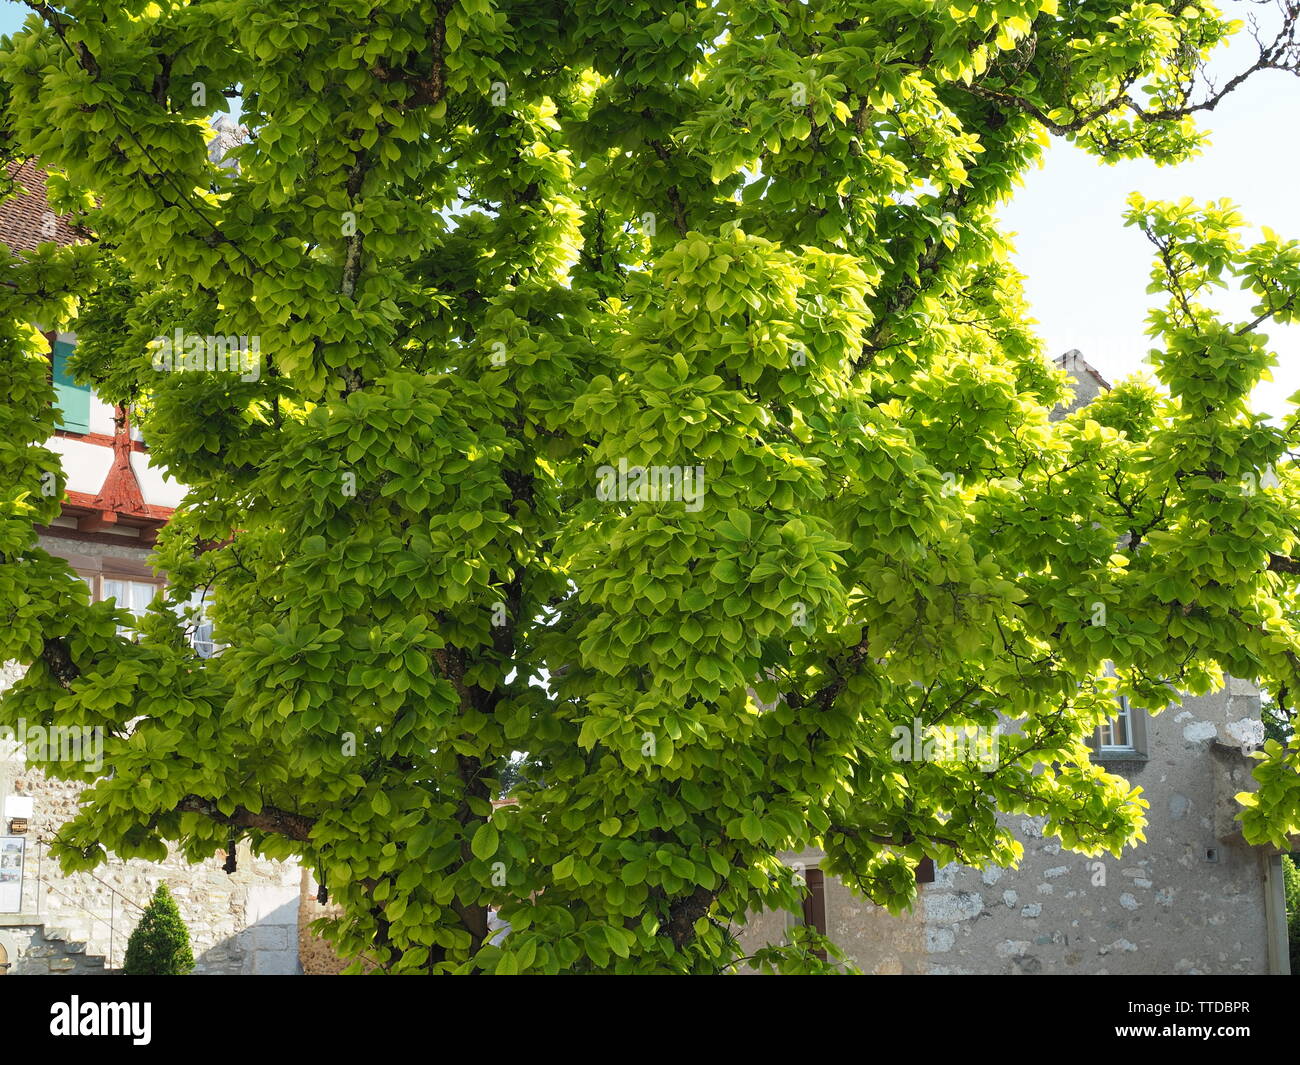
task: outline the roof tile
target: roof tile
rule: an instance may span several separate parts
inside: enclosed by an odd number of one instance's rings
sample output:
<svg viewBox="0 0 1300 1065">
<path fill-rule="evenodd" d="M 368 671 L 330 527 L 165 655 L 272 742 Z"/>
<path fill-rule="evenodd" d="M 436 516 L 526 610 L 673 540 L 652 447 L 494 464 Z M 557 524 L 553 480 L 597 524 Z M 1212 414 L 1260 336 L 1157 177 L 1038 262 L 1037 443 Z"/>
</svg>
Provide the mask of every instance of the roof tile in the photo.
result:
<svg viewBox="0 0 1300 1065">
<path fill-rule="evenodd" d="M 40 243 L 53 242 L 61 246 L 73 245 L 82 239 L 65 218 L 56 216 L 50 211 L 47 192 L 46 173 L 34 159 L 21 162 L 12 161 L 6 165 L 6 173 L 19 187 L 11 197 L 0 204 L 0 242 L 14 252 L 34 250 Z"/>
</svg>

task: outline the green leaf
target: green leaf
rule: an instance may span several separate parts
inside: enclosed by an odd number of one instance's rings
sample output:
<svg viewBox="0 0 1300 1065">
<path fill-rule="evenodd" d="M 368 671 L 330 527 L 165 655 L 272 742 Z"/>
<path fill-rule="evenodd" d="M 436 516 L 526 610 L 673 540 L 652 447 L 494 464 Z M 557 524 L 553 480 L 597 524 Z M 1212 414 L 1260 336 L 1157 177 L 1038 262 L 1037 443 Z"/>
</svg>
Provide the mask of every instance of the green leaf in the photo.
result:
<svg viewBox="0 0 1300 1065">
<path fill-rule="evenodd" d="M 491 857 L 497 852 L 499 841 L 498 829 L 489 821 L 481 824 L 476 830 L 471 841 L 471 851 L 475 857 L 481 860 L 485 860 Z"/>
</svg>

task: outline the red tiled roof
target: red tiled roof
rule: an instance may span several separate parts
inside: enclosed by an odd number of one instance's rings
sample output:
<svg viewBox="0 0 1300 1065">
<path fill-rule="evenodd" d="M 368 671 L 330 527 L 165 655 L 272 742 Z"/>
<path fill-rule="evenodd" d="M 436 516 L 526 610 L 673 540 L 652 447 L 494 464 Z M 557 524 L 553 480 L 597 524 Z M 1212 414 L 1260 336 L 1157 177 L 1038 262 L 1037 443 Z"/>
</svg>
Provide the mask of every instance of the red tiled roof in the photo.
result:
<svg viewBox="0 0 1300 1065">
<path fill-rule="evenodd" d="M 52 241 L 61 246 L 73 245 L 82 239 L 64 218 L 53 216 L 53 232 L 48 225 L 47 215 L 50 211 L 47 195 L 46 173 L 33 159 L 21 163 L 11 162 L 5 167 L 8 174 L 20 187 L 14 195 L 0 204 L 0 242 L 13 251 L 34 250 L 39 244 Z"/>
</svg>

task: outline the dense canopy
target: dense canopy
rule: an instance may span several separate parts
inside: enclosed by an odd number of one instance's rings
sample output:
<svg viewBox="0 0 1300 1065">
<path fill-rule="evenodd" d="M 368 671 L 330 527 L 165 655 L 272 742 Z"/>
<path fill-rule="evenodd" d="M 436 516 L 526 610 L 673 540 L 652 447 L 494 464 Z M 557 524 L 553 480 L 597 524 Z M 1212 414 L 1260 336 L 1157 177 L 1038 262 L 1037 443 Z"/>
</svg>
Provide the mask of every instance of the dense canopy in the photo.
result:
<svg viewBox="0 0 1300 1065">
<path fill-rule="evenodd" d="M 1014 864 L 1021 850 L 1000 812 L 1042 816 L 1067 848 L 1092 855 L 1142 840 L 1141 793 L 1094 763 L 1086 741 L 1122 695 L 1154 711 L 1234 675 L 1288 698 L 1300 687 L 1296 602 L 1300 483 L 1290 456 L 1297 424 L 1252 414 L 1246 397 L 1273 361 L 1264 329 L 1293 320 L 1300 287 L 1300 245 L 1270 233 L 1252 244 L 1233 205 L 1132 201 L 1129 218 L 1152 242 L 1154 381 L 1132 380 L 1056 420 L 1070 387 L 1036 339 L 996 213 L 1054 135 L 1101 159 L 1186 160 L 1203 143 L 1194 118 L 1233 90 L 1203 83 L 1203 60 L 1238 27 L 1209 3 L 1114 0 L 375 0 L 32 3 L 27 27 L 0 50 L 4 151 L 38 159 L 85 243 L 0 259 L 0 657 L 30 665 L 0 716 L 105 727 L 107 776 L 52 761 L 46 771 L 89 785 L 55 850 L 68 870 L 178 848 L 196 860 L 246 839 L 263 855 L 301 859 L 344 912 L 329 932 L 343 954 L 390 972 L 727 972 L 748 952 L 735 937 L 748 912 L 797 905 L 801 885 L 782 857 L 816 847 L 855 892 L 896 909 L 914 898 L 917 861 Z M 156 550 L 171 587 L 134 631 L 35 539 L 61 506 L 46 343 L 32 322 L 76 325 L 81 378 L 136 413 L 155 462 L 190 489 Z M 1300 747 L 1269 743 L 1242 818 L 1250 840 L 1279 842 L 1300 827 Z M 1001 731 L 996 762 L 896 758 L 897 726 Z M 182 370 L 157 354 L 178 329 L 182 338 L 237 338 L 257 364 Z M 175 606 L 208 591 L 221 653 L 197 656 Z M 825 970 L 804 932 L 748 958 L 783 970 Z M 1250 72 L 1295 71 L 1294 3 Z M 1226 286 L 1254 293 L 1252 321 L 1224 321 L 1212 307 Z M 229 99 L 247 132 L 223 154 L 208 145 Z M 493 943 L 490 910 L 513 929 Z"/>
</svg>

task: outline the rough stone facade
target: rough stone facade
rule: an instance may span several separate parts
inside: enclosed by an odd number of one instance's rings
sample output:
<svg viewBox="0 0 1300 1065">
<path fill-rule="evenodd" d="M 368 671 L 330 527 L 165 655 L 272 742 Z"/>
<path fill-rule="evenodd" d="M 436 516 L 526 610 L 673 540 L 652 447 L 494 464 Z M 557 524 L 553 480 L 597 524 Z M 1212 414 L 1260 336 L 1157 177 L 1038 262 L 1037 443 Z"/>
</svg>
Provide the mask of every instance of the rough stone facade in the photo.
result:
<svg viewBox="0 0 1300 1065">
<path fill-rule="evenodd" d="M 48 855 L 45 841 L 75 812 L 80 788 L 75 784 L 47 779 L 38 771 L 21 770 L 12 780 L 13 791 L 34 798 L 34 815 L 27 834 L 28 850 L 23 897 L 23 917 L 52 929 L 66 929 L 73 939 L 87 942 L 89 951 L 110 957 L 110 967 L 121 966 L 128 936 L 159 883 L 167 883 L 190 933 L 197 974 L 299 974 L 298 935 L 299 868 L 295 865 L 253 857 L 245 845 L 239 849 L 235 874 L 224 873 L 222 854 L 194 866 L 174 855 L 158 863 L 114 858 L 91 873 L 64 875 Z"/>
<path fill-rule="evenodd" d="M 1073 399 L 1069 404 L 1058 407 L 1051 412 L 1050 416 L 1053 421 L 1062 419 L 1069 413 L 1090 402 L 1112 386 L 1090 365 L 1078 350 L 1072 350 L 1054 360 L 1056 366 L 1066 371 L 1073 379 Z"/>
<path fill-rule="evenodd" d="M 87 953 L 87 943 L 71 939 L 67 930 L 50 928 L 40 924 L 23 923 L 23 919 L 0 915 L 0 974 L 15 975 L 104 975 L 111 971 L 106 968 L 104 956 Z"/>
<path fill-rule="evenodd" d="M 1095 860 L 1062 851 L 1060 843 L 1043 835 L 1044 818 L 1005 818 L 1025 849 L 1019 868 L 979 870 L 955 864 L 937 869 L 933 883 L 921 885 L 914 910 L 898 918 L 859 900 L 834 878 L 825 879 L 826 931 L 860 970 L 870 973 L 951 974 L 1260 974 L 1289 972 L 1279 856 L 1244 844 L 1236 820 L 1236 793 L 1254 789 L 1248 752 L 1262 739 L 1258 691 L 1250 684 L 1229 678 L 1221 692 L 1185 700 L 1155 715 L 1133 710 L 1134 751 L 1109 752 L 1095 760 L 1141 789 L 1148 804 L 1146 840 L 1117 860 L 1108 855 Z M 1074 349 L 1054 361 L 1073 378 L 1073 400 L 1051 413 L 1055 420 L 1093 400 L 1111 385 Z M 768 913 L 752 917 L 742 938 L 749 947 L 783 940 L 792 915 Z M 787 856 L 815 868 L 821 854 Z"/>
<path fill-rule="evenodd" d="M 30 770 L 16 745 L 0 741 L 0 805 L 9 794 L 31 797 L 34 810 L 26 833 L 27 850 L 21 915 L 0 915 L 0 947 L 8 936 L 24 964 L 11 973 L 42 971 L 40 951 L 50 949 L 51 934 L 84 945 L 83 954 L 104 956 L 110 969 L 121 966 L 129 934 L 160 881 L 167 883 L 190 932 L 197 974 L 300 974 L 298 944 L 301 870 L 295 865 L 252 857 L 246 845 L 239 849 L 235 874 L 223 872 L 224 854 L 193 866 L 174 854 L 158 863 L 112 858 L 92 873 L 64 875 L 48 854 L 47 841 L 76 813 L 81 789 L 77 784 L 49 779 L 38 770 Z M 143 562 L 148 551 L 109 544 L 87 544 L 42 536 L 40 546 L 59 556 L 70 551 Z M 0 693 L 22 674 L 12 663 L 0 667 Z M 34 931 L 28 934 L 10 930 L 24 927 Z"/>
<path fill-rule="evenodd" d="M 1144 752 L 1101 763 L 1142 789 L 1149 807 L 1146 840 L 1117 859 L 1108 855 L 1093 859 L 1063 851 L 1056 840 L 1043 836 L 1043 818 L 1007 818 L 1026 850 L 1020 868 L 979 870 L 955 864 L 937 868 L 934 883 L 922 885 L 914 911 L 897 917 L 860 900 L 833 877 L 826 880 L 826 930 L 863 972 L 885 974 L 1263 974 L 1285 970 L 1268 943 L 1277 928 L 1270 920 L 1268 865 L 1278 857 L 1242 842 L 1235 819 L 1235 793 L 1251 789 L 1251 761 L 1243 751 L 1241 736 L 1253 734 L 1247 723 L 1259 720 L 1259 694 L 1247 683 L 1230 679 L 1222 692 L 1185 699 L 1182 704 L 1146 718 Z M 768 913 L 751 920 L 743 939 L 750 946 L 782 940 L 790 915 Z M 809 853 L 798 859 L 813 868 L 821 856 Z"/>
</svg>

